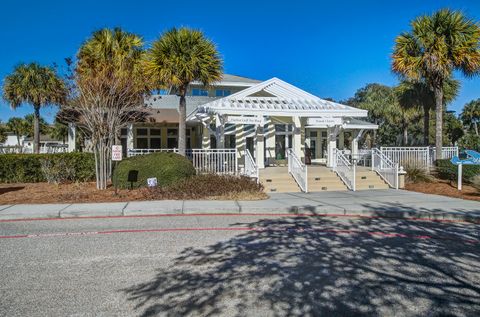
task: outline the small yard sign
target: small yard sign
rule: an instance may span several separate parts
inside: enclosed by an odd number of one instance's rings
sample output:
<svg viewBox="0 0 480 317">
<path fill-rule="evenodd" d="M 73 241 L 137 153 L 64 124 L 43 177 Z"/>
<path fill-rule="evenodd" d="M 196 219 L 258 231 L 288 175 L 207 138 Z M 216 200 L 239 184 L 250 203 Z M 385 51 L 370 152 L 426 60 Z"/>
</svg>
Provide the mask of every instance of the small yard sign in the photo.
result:
<svg viewBox="0 0 480 317">
<path fill-rule="evenodd" d="M 457 189 L 460 190 L 462 189 L 462 166 L 465 165 L 480 165 L 480 153 L 477 152 L 472 150 L 466 150 L 465 153 L 467 154 L 467 158 L 462 160 L 457 156 L 454 156 L 451 160 L 452 163 L 457 165 L 458 167 L 458 180 Z"/>
<path fill-rule="evenodd" d="M 122 159 L 122 146 L 120 145 L 113 145 L 112 148 L 112 161 L 121 161 Z"/>
<path fill-rule="evenodd" d="M 155 177 L 151 178 L 147 178 L 147 183 L 148 187 L 156 187 L 157 185 L 157 178 Z"/>
</svg>

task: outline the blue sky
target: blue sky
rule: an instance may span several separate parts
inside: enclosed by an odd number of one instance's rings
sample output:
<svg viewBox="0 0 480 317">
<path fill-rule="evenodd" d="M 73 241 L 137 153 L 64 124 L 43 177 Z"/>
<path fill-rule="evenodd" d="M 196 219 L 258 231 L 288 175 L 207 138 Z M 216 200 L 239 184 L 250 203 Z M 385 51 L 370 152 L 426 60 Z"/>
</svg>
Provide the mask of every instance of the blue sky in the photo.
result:
<svg viewBox="0 0 480 317">
<path fill-rule="evenodd" d="M 422 1 L 416 0 L 364 1 L 249 1 L 143 1 L 139 0 L 95 1 L 25 1 L 3 0 L 0 12 L 0 76 L 2 80 L 20 62 L 37 61 L 44 64 L 63 63 L 64 57 L 73 57 L 81 44 L 95 29 L 118 26 L 142 35 L 147 43 L 157 38 L 161 32 L 174 26 L 187 26 L 201 29 L 217 44 L 225 62 L 225 72 L 264 80 L 275 76 L 317 95 L 341 100 L 352 96 L 358 88 L 373 82 L 394 85 L 398 80 L 390 70 L 390 56 L 395 37 L 401 32 L 409 30 L 409 22 L 418 15 L 429 13 L 444 7 L 461 10 L 471 18 L 480 21 L 480 1 Z M 459 96 L 449 109 L 460 111 L 466 102 L 480 97 L 480 78 L 467 79 L 461 78 L 462 88 Z M 0 103 L 0 118 L 3 122 L 12 116 L 22 116 L 33 111 L 31 107 L 25 105 L 13 112 L 2 99 Z M 48 119 L 52 118 L 56 110 L 46 108 L 42 114 Z"/>
</svg>

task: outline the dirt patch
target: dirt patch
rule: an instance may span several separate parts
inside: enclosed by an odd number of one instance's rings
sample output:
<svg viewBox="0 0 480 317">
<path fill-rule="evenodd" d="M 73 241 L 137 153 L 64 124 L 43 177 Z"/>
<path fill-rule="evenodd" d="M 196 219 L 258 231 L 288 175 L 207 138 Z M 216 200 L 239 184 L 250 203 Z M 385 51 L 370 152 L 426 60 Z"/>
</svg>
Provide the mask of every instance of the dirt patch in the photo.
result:
<svg viewBox="0 0 480 317">
<path fill-rule="evenodd" d="M 462 191 L 457 191 L 457 184 L 449 181 L 437 180 L 436 181 L 427 183 L 422 182 L 413 184 L 406 184 L 405 189 L 422 193 L 442 195 L 452 197 L 470 200 L 480 201 L 480 191 L 473 187 L 465 184 L 464 183 L 462 187 Z"/>
<path fill-rule="evenodd" d="M 105 191 L 97 190 L 95 182 L 88 182 L 86 183 L 76 183 L 56 185 L 45 183 L 26 183 L 0 184 L 0 205 L 5 204 L 19 204 L 68 203 L 83 203 L 118 202 L 150 200 L 145 189 L 119 190 L 116 195 L 113 186 L 109 186 Z M 250 193 L 241 193 L 205 198 L 206 199 L 231 200 L 253 200 L 264 199 L 268 197 L 265 193 L 258 193 L 258 195 L 254 195 Z M 156 199 L 162 199 L 157 196 Z"/>
</svg>

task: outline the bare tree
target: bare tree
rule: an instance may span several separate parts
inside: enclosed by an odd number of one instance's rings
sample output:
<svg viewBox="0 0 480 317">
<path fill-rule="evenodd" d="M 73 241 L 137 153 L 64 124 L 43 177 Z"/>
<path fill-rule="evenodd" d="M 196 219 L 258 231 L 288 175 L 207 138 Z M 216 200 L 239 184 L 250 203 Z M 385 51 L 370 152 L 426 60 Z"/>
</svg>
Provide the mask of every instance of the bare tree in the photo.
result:
<svg viewBox="0 0 480 317">
<path fill-rule="evenodd" d="M 128 123 L 136 121 L 145 116 L 144 96 L 149 93 L 149 87 L 142 71 L 143 44 L 140 38 L 133 34 L 125 32 L 119 29 L 104 29 L 93 33 L 92 37 L 81 47 L 78 56 L 78 62 L 72 77 L 73 86 L 71 99 L 62 109 L 63 114 L 69 114 L 89 138 L 95 155 L 97 189 L 106 189 L 108 181 L 111 175 L 111 148 L 118 138 L 121 128 L 126 127 Z"/>
</svg>

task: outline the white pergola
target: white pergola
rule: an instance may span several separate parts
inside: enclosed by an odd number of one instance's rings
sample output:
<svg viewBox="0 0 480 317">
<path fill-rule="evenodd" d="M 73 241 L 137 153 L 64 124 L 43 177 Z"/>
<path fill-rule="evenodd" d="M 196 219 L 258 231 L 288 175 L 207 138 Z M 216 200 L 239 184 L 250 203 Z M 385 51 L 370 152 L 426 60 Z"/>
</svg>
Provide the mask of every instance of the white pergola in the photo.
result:
<svg viewBox="0 0 480 317">
<path fill-rule="evenodd" d="M 353 141 L 355 142 L 365 129 L 375 129 L 378 127 L 355 118 L 367 117 L 368 111 L 359 109 L 338 103 L 322 99 L 283 81 L 277 78 L 273 78 L 223 98 L 215 100 L 198 107 L 195 111 L 188 116 L 188 120 L 199 121 L 204 125 L 205 129 L 210 129 L 209 124 L 214 117 L 216 128 L 214 132 L 218 139 L 217 144 L 221 146 L 223 137 L 223 127 L 230 117 L 234 117 L 254 120 L 253 118 L 261 119 L 256 121 L 258 126 L 263 126 L 260 122 L 268 122 L 270 117 L 291 117 L 294 125 L 293 146 L 294 151 L 300 156 L 301 148 L 301 128 L 308 128 L 308 125 L 302 127 L 301 118 L 323 118 L 326 122 L 320 127 L 328 129 L 329 136 L 328 149 L 329 156 L 328 160 L 329 164 L 332 159 L 330 155 L 336 146 L 336 138 L 341 128 L 357 129 L 361 130 Z M 257 159 L 259 166 L 263 165 L 263 161 L 265 141 L 262 134 L 257 140 Z"/>
</svg>

